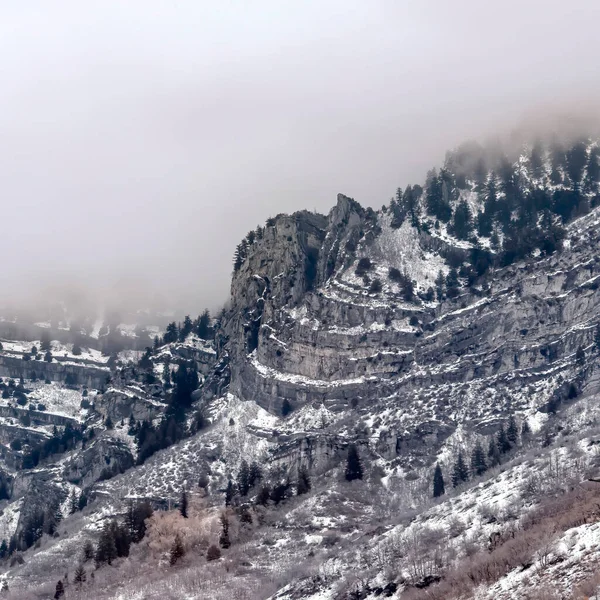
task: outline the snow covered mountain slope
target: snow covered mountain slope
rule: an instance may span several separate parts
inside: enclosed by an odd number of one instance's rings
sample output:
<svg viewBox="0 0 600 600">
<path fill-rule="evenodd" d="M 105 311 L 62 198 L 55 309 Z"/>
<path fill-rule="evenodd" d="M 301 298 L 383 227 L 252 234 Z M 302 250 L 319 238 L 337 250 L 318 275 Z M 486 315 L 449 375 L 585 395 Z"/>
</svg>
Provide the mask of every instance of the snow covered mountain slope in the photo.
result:
<svg viewBox="0 0 600 600">
<path fill-rule="evenodd" d="M 14 598 L 47 598 L 60 582 L 67 598 L 210 598 L 348 600 L 377 598 L 577 598 L 594 593 L 600 566 L 595 550 L 600 542 L 599 479 L 600 232 L 598 144 L 586 139 L 566 145 L 530 146 L 509 159 L 479 147 L 450 152 L 443 170 L 429 173 L 425 186 L 410 186 L 377 212 L 341 194 L 328 217 L 308 212 L 280 215 L 248 234 L 236 250 L 230 300 L 204 340 L 182 327 L 135 358 L 106 361 L 94 354 L 86 365 L 66 360 L 63 368 L 85 369 L 74 393 L 57 365 L 52 384 L 33 383 L 26 371 L 23 385 L 29 400 L 45 404 L 45 411 L 31 409 L 26 449 L 33 445 L 35 430 L 42 440 L 56 438 L 73 420 L 60 452 L 48 452 L 33 465 L 17 463 L 25 451 L 13 448 L 0 529 L 14 546 L 3 553 L 2 576 Z M 19 378 L 25 362 L 12 341 L 0 356 L 6 376 Z M 131 511 L 147 502 L 154 508 L 141 538 Z M 8 394 L 6 419 L 20 418 L 15 383 Z M 38 520 L 42 497 L 52 498 L 53 514 Z M 26 426 L 21 422 L 18 434 L 5 433 L 5 457 Z M 88 407 L 76 406 L 84 380 Z M 94 368 L 111 380 L 91 381 Z M 124 552 L 122 526 L 133 543 Z M 82 549 L 91 541 L 96 560 Z"/>
</svg>

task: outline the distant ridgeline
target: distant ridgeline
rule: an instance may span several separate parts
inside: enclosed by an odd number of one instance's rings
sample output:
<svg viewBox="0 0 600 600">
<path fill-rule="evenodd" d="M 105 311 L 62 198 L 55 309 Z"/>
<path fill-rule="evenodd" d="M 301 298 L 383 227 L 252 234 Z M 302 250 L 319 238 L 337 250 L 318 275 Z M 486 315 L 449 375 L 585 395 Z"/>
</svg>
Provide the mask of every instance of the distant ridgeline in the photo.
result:
<svg viewBox="0 0 600 600">
<path fill-rule="evenodd" d="M 418 229 L 434 235 L 447 235 L 466 242 L 472 251 L 472 268 L 480 275 L 492 263 L 503 266 L 537 252 L 546 255 L 561 247 L 565 235 L 563 224 L 588 212 L 600 201 L 599 191 L 600 171 L 599 161 L 600 149 L 597 142 L 587 139 L 567 145 L 556 142 L 545 144 L 538 142 L 524 148 L 514 162 L 495 148 L 486 148 L 473 143 L 466 144 L 447 154 L 444 167 L 438 172 L 434 169 L 428 172 L 424 189 L 418 185 L 398 189 L 388 208 L 393 214 L 392 226 L 400 227 L 406 218 Z M 449 266 L 455 266 L 450 255 Z"/>
<path fill-rule="evenodd" d="M 491 266 L 503 267 L 528 256 L 547 255 L 562 248 L 565 235 L 564 224 L 588 212 L 600 202 L 600 147 L 596 140 L 582 139 L 574 142 L 537 142 L 522 147 L 511 159 L 497 147 L 468 143 L 448 153 L 443 168 L 429 171 L 424 185 L 408 185 L 405 189 L 399 188 L 394 198 L 377 213 L 367 209 L 374 217 L 391 214 L 391 226 L 398 229 L 407 221 L 419 231 L 445 243 L 444 259 L 451 268 L 450 278 L 461 277 L 470 285 Z M 247 257 L 251 246 L 263 238 L 264 228 L 259 226 L 248 234 L 237 247 L 233 259 L 234 273 L 240 269 Z M 267 227 L 275 225 L 272 217 L 266 222 Z"/>
</svg>

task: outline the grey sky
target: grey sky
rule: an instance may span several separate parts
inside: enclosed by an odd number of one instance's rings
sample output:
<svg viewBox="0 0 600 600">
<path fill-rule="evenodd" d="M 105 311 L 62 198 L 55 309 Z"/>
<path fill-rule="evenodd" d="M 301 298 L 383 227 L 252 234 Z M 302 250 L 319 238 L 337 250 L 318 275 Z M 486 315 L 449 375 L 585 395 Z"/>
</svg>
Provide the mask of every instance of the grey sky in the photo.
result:
<svg viewBox="0 0 600 600">
<path fill-rule="evenodd" d="M 117 280 L 129 280 L 132 288 L 164 287 L 165 295 L 179 299 L 181 307 L 197 314 L 204 305 L 215 307 L 226 300 L 234 246 L 247 231 L 276 213 L 306 208 L 327 212 L 341 191 L 368 205 L 381 206 L 400 185 L 423 180 L 426 170 L 442 160 L 446 149 L 468 138 L 506 129 L 523 117 L 558 108 L 577 109 L 597 100 L 600 6 L 597 0 L 550 1 L 410 0 L 382 1 L 151 1 L 0 2 L 0 189 L 3 210 L 0 249 L 3 260 L 3 285 L 13 296 L 53 282 L 77 282 L 103 291 Z"/>
</svg>

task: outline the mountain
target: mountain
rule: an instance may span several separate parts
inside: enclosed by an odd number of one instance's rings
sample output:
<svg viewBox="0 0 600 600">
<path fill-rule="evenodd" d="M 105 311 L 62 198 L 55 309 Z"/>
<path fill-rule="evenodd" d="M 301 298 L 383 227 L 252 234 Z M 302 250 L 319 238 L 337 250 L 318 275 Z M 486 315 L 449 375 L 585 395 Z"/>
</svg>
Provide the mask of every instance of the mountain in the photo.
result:
<svg viewBox="0 0 600 600">
<path fill-rule="evenodd" d="M 9 598 L 211 598 L 344 600 L 389 598 L 581 598 L 593 595 L 600 580 L 600 461 L 599 457 L 600 243 L 599 147 L 597 140 L 548 138 L 510 150 L 470 143 L 448 153 L 443 169 L 430 171 L 423 185 L 408 185 L 377 212 L 341 194 L 328 216 L 305 211 L 274 217 L 250 232 L 235 250 L 230 299 L 219 316 L 170 324 L 146 351 L 135 351 L 136 343 L 111 339 L 110 356 L 64 340 L 38 339 L 39 329 L 20 328 L 29 338 L 11 340 L 7 323 L 0 355 L 3 472 L 0 477 L 2 578 Z"/>
</svg>

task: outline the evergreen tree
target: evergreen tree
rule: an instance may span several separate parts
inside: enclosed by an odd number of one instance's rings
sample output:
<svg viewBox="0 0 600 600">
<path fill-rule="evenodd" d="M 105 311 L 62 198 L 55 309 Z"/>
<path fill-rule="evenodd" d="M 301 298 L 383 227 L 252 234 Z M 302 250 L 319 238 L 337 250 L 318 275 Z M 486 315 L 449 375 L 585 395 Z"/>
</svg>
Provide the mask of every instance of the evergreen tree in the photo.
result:
<svg viewBox="0 0 600 600">
<path fill-rule="evenodd" d="M 455 236 L 459 239 L 464 240 L 468 239 L 472 232 L 473 227 L 472 222 L 472 215 L 469 206 L 465 200 L 461 200 L 455 210 L 452 223 L 452 230 Z"/>
<path fill-rule="evenodd" d="M 84 567 L 80 564 L 77 568 L 74 574 L 74 583 L 79 585 L 83 584 L 86 580 L 87 576 Z"/>
<path fill-rule="evenodd" d="M 247 495 L 249 491 L 250 487 L 250 472 L 249 467 L 247 462 L 243 459 L 240 466 L 237 477 L 237 485 L 240 495 L 243 497 Z"/>
<path fill-rule="evenodd" d="M 500 454 L 504 454 L 510 451 L 511 445 L 509 440 L 505 429 L 503 423 L 498 431 L 497 438 L 497 444 Z"/>
<path fill-rule="evenodd" d="M 531 430 L 527 419 L 525 419 L 522 424 L 521 431 L 521 439 L 524 441 L 529 438 L 530 434 L 531 434 Z"/>
<path fill-rule="evenodd" d="M 252 489 L 258 482 L 261 481 L 263 476 L 261 467 L 257 462 L 253 461 L 250 466 L 249 473 L 249 484 Z"/>
<path fill-rule="evenodd" d="M 435 280 L 436 292 L 437 300 L 440 301 L 444 298 L 445 278 L 442 271 L 443 270 L 439 270 L 438 274 Z"/>
<path fill-rule="evenodd" d="M 311 488 L 311 482 L 309 474 L 307 469 L 305 466 L 301 466 L 298 470 L 297 491 L 297 495 L 301 495 L 309 492 Z"/>
<path fill-rule="evenodd" d="M 464 459 L 463 453 L 461 449 L 458 454 L 458 455 L 453 467 L 452 477 L 452 481 L 454 488 L 461 484 L 468 481 L 469 477 L 469 473 L 467 465 Z"/>
<path fill-rule="evenodd" d="M 56 585 L 54 597 L 55 600 L 57 600 L 63 597 L 65 593 L 64 585 L 62 581 L 63 580 L 59 580 Z"/>
<path fill-rule="evenodd" d="M 451 268 L 446 278 L 446 295 L 450 298 L 455 298 L 459 293 L 459 280 L 457 271 L 455 268 Z"/>
<path fill-rule="evenodd" d="M 51 342 L 49 333 L 47 331 L 43 331 L 41 335 L 41 339 L 40 348 L 41 350 L 46 352 L 51 350 Z"/>
<path fill-rule="evenodd" d="M 220 536 L 219 541 L 221 548 L 225 549 L 229 548 L 231 544 L 229 534 L 229 521 L 227 515 L 223 512 L 220 517 L 222 528 Z"/>
<path fill-rule="evenodd" d="M 186 315 L 184 319 L 183 325 L 182 325 L 179 333 L 179 337 L 180 341 L 184 341 L 187 337 L 192 331 L 193 327 L 193 323 L 189 315 Z"/>
<path fill-rule="evenodd" d="M 576 361 L 579 366 L 582 367 L 585 365 L 585 361 L 586 355 L 585 357 L 585 352 L 582 346 L 579 346 L 576 352 Z"/>
<path fill-rule="evenodd" d="M 8 556 L 8 545 L 6 539 L 3 539 L 0 545 L 0 561 Z"/>
<path fill-rule="evenodd" d="M 509 419 L 506 436 L 509 442 L 513 447 L 517 445 L 519 437 L 519 431 L 517 422 L 514 416 L 515 415 L 511 415 Z"/>
<path fill-rule="evenodd" d="M 70 514 L 74 514 L 78 509 L 78 498 L 74 488 L 73 489 L 70 496 L 69 501 L 69 510 Z"/>
<path fill-rule="evenodd" d="M 117 558 L 117 549 L 116 547 L 112 529 L 110 523 L 106 522 L 103 527 L 98 543 L 95 555 L 95 560 L 97 567 L 104 563 L 111 564 L 114 559 Z"/>
<path fill-rule="evenodd" d="M 261 488 L 258 494 L 256 499 L 256 503 L 263 506 L 267 505 L 270 499 L 271 495 L 271 490 L 269 486 L 265 484 Z"/>
<path fill-rule="evenodd" d="M 484 449 L 478 439 L 472 451 L 471 458 L 471 472 L 475 475 L 480 476 L 487 470 L 487 466 Z"/>
<path fill-rule="evenodd" d="M 130 502 L 125 517 L 125 526 L 128 532 L 129 537 L 133 543 L 138 543 L 144 538 L 146 531 L 146 520 L 152 516 L 153 510 L 149 502 L 145 501 L 136 503 Z"/>
<path fill-rule="evenodd" d="M 200 316 L 198 320 L 197 330 L 197 334 L 199 338 L 206 340 L 210 338 L 210 315 L 208 310 L 205 310 Z"/>
<path fill-rule="evenodd" d="M 234 268 L 234 272 L 236 272 L 240 269 L 244 262 L 247 256 L 247 243 L 245 239 L 238 244 L 235 252 L 233 262 Z"/>
<path fill-rule="evenodd" d="M 363 478 L 363 470 L 359 454 L 356 445 L 352 444 L 348 447 L 347 461 L 345 471 L 345 478 L 347 481 L 351 481 Z"/>
<path fill-rule="evenodd" d="M 183 518 L 188 518 L 188 503 L 187 494 L 185 489 L 183 489 L 180 500 L 180 504 L 179 509 L 180 513 Z"/>
<path fill-rule="evenodd" d="M 182 558 L 185 554 L 185 551 L 180 535 L 177 533 L 171 547 L 170 554 L 170 565 L 174 566 L 178 560 Z"/>
<path fill-rule="evenodd" d="M 86 562 L 93 559 L 95 554 L 93 545 L 91 541 L 90 540 L 86 540 L 85 544 L 84 544 L 82 552 L 83 556 L 83 561 Z"/>
<path fill-rule="evenodd" d="M 445 494 L 445 484 L 443 476 L 442 470 L 439 464 L 436 464 L 433 480 L 433 498 L 439 497 Z"/>
<path fill-rule="evenodd" d="M 167 326 L 163 339 L 164 343 L 167 344 L 173 343 L 177 341 L 179 337 L 179 331 L 176 322 L 170 322 Z"/>
<path fill-rule="evenodd" d="M 594 342 L 597 351 L 600 352 L 600 323 L 598 323 L 595 329 Z"/>
<path fill-rule="evenodd" d="M 236 494 L 236 490 L 234 485 L 231 479 L 229 479 L 225 494 L 225 506 L 230 506 Z"/>
</svg>

